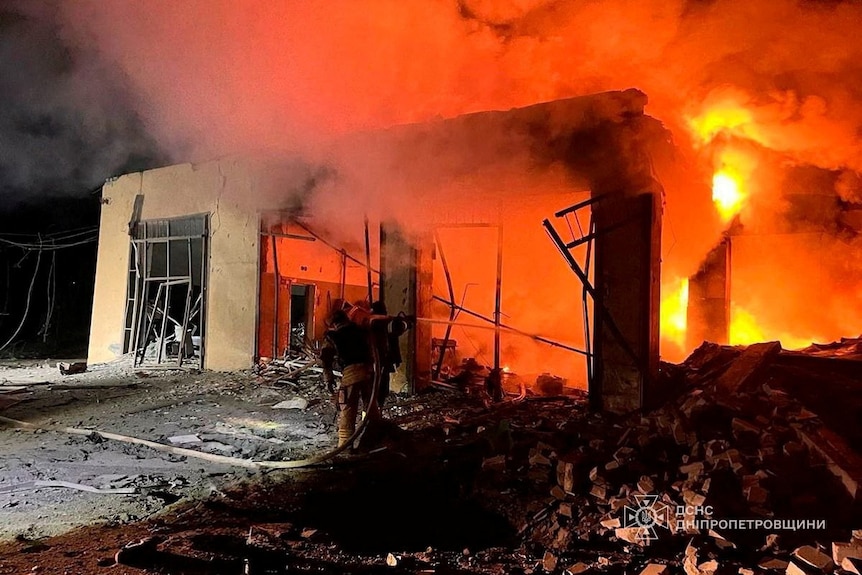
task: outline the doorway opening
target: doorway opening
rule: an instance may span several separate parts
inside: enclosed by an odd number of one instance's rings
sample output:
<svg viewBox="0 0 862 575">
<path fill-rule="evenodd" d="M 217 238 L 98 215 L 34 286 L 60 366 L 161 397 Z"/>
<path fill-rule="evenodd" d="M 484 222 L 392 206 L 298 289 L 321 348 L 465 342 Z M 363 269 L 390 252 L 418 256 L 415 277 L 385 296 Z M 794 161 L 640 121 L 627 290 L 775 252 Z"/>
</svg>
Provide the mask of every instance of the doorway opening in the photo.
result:
<svg viewBox="0 0 862 575">
<path fill-rule="evenodd" d="M 312 327 L 314 323 L 314 296 L 315 286 L 304 284 L 292 284 L 290 288 L 290 313 L 289 317 L 290 335 L 290 352 L 299 352 L 311 345 L 313 338 Z"/>
</svg>

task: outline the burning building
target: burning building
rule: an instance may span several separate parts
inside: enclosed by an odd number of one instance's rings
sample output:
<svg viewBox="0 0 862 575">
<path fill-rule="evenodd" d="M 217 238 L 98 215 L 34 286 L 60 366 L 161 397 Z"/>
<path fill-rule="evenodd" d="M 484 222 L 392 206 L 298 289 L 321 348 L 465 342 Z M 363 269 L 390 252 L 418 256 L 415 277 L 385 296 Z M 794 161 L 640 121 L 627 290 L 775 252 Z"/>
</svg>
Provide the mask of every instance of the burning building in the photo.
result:
<svg viewBox="0 0 862 575">
<path fill-rule="evenodd" d="M 467 360 L 524 378 L 528 386 L 546 371 L 564 377 L 572 387 L 590 387 L 597 404 L 619 412 L 642 406 L 658 368 L 658 325 L 661 189 L 655 177 L 654 162 L 668 153 L 670 138 L 661 124 L 643 113 L 646 97 L 635 89 L 551 102 L 503 112 L 476 113 L 445 120 L 347 136 L 312 156 L 271 159 L 225 158 L 196 165 L 184 164 L 122 176 L 104 186 L 89 361 L 100 362 L 131 352 L 139 363 L 192 364 L 215 370 L 247 368 L 260 359 L 281 358 L 291 350 L 320 341 L 332 302 L 382 299 L 390 311 L 418 317 L 417 327 L 403 343 L 405 362 L 398 379 L 402 387 L 422 387 Z"/>
<path fill-rule="evenodd" d="M 779 339 L 785 348 L 798 348 L 859 333 L 860 322 L 858 288 L 862 276 L 858 262 L 860 227 L 859 179 L 855 172 L 837 163 L 831 166 L 813 159 L 802 161 L 768 141 L 770 127 L 751 109 L 735 100 L 713 105 L 690 123 L 698 137 L 702 162 L 713 167 L 711 186 L 715 213 L 721 222 L 721 233 L 700 235 L 713 238 L 713 244 L 701 250 L 698 263 L 686 274 L 666 278 L 664 321 L 666 350 L 673 360 L 680 359 L 705 340 L 736 345 Z M 786 146 L 797 145 L 788 133 Z"/>
<path fill-rule="evenodd" d="M 855 288 L 860 274 L 854 259 L 823 259 L 829 251 L 853 254 L 859 231 L 853 180 L 845 171 L 799 166 L 738 132 L 747 110 L 714 106 L 690 120 L 691 131 L 703 139 L 694 162 L 676 156 L 665 127 L 644 113 L 645 95 L 628 90 L 349 135 L 300 156 L 232 158 L 130 174 L 105 184 L 90 359 L 97 362 L 137 350 L 139 358 L 183 362 L 184 355 L 212 370 L 242 368 L 321 340 L 328 311 L 335 301 L 384 300 L 391 312 L 418 316 L 419 324 L 402 345 L 405 363 L 397 379 L 402 388 L 426 385 L 471 359 L 532 386 L 546 372 L 561 376 L 571 386 L 591 389 L 597 405 L 623 411 L 649 403 L 659 357 L 659 322 L 663 358 L 679 361 L 704 340 L 737 345 L 778 338 L 788 348 L 856 333 L 861 322 Z M 695 209 L 695 200 L 680 200 L 680 187 L 701 198 L 701 171 L 712 163 L 712 203 Z M 690 215 L 681 234 L 687 244 L 671 254 L 681 207 Z M 665 200 L 672 226 L 662 229 L 660 219 Z M 662 182 L 673 189 L 665 199 Z"/>
</svg>

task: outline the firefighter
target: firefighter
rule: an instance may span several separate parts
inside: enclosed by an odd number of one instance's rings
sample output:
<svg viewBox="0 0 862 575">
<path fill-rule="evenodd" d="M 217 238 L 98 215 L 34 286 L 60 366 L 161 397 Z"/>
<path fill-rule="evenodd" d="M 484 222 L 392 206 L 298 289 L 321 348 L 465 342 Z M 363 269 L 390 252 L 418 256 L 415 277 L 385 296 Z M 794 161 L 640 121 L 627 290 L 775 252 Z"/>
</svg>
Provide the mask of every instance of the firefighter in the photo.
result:
<svg viewBox="0 0 862 575">
<path fill-rule="evenodd" d="M 388 316 L 384 302 L 379 300 L 371 303 L 371 311 L 374 317 L 386 320 L 372 323 L 372 345 L 376 345 L 381 364 L 381 378 L 377 397 L 378 405 L 382 408 L 390 392 L 390 380 L 391 376 L 402 362 L 399 340 L 400 336 L 404 334 L 409 327 L 407 318 L 402 316 L 394 317 Z"/>
<path fill-rule="evenodd" d="M 368 331 L 350 320 L 345 310 L 337 309 L 330 318 L 330 328 L 326 333 L 320 356 L 323 367 L 323 377 L 329 391 L 336 394 L 338 410 L 338 446 L 343 447 L 354 433 L 360 400 L 366 411 L 366 417 L 373 421 L 379 418 L 379 410 L 377 404 L 372 405 L 370 400 L 373 392 L 373 359 Z M 342 367 L 342 381 L 336 390 L 333 368 L 336 355 Z"/>
</svg>

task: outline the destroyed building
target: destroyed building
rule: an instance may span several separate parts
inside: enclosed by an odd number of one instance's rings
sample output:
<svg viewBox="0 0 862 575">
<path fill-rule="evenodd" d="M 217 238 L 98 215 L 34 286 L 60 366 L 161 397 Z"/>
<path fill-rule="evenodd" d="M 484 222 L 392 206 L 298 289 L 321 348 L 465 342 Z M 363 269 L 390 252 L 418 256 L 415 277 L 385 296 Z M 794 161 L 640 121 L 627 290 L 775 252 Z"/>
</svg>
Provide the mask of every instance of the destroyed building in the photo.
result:
<svg viewBox="0 0 862 575">
<path fill-rule="evenodd" d="M 589 387 L 596 404 L 615 411 L 629 411 L 648 402 L 658 368 L 658 321 L 662 190 L 654 175 L 654 162 L 668 152 L 669 135 L 659 122 L 644 114 L 646 96 L 635 89 L 556 101 L 503 112 L 487 112 L 345 137 L 314 157 L 266 159 L 224 158 L 198 164 L 183 164 L 121 176 L 104 185 L 89 360 L 96 364 L 133 352 L 138 362 L 189 364 L 216 370 L 242 369 L 319 340 L 334 300 L 384 300 L 390 314 L 402 313 L 420 318 L 415 330 L 402 342 L 404 363 L 398 379 L 401 388 L 418 389 L 469 358 L 503 373 L 519 373 L 531 388 L 544 371 L 563 376 L 571 387 Z"/>
</svg>

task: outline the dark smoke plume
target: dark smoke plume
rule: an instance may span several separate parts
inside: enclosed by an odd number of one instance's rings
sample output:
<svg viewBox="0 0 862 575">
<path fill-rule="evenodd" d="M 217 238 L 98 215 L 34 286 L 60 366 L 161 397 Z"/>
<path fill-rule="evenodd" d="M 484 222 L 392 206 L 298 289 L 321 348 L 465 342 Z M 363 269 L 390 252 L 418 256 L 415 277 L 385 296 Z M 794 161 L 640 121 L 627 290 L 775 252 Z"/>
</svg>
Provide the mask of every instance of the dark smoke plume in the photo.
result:
<svg viewBox="0 0 862 575">
<path fill-rule="evenodd" d="M 147 133 L 135 111 L 136 104 L 126 89 L 123 75 L 105 62 L 93 51 L 69 39 L 57 19 L 57 6 L 53 3 L 22 2 L 0 3 L 0 210 L 5 211 L 23 203 L 30 203 L 46 197 L 83 196 L 97 188 L 107 178 L 125 172 L 149 167 L 164 161 L 163 155 Z"/>
</svg>

